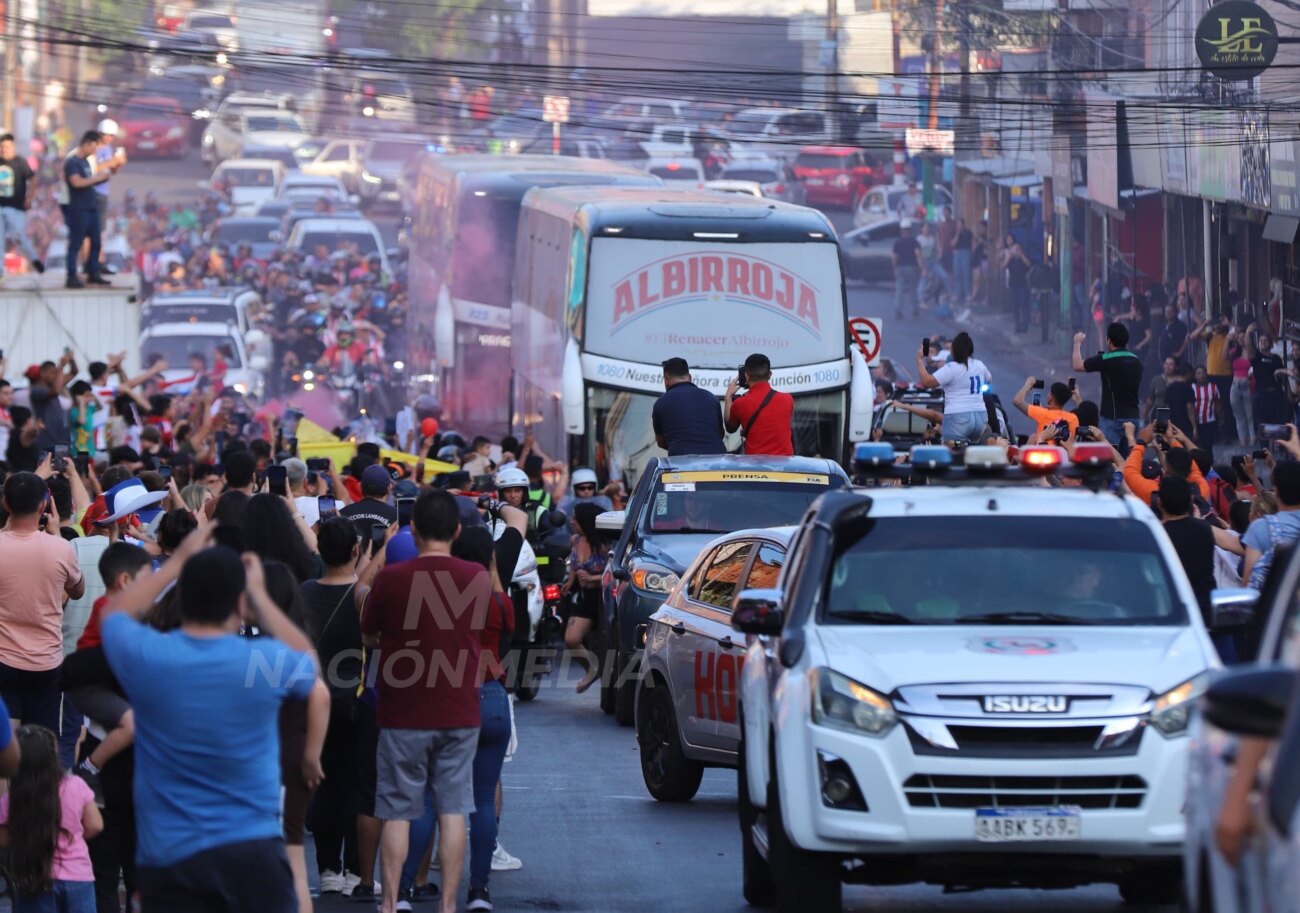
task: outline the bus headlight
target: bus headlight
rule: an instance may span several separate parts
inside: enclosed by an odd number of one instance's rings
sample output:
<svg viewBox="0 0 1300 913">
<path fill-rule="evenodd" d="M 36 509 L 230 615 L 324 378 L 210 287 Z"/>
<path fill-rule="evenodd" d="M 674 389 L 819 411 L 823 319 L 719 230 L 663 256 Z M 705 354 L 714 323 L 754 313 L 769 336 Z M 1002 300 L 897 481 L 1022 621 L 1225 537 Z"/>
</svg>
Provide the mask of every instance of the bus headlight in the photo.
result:
<svg viewBox="0 0 1300 913">
<path fill-rule="evenodd" d="M 872 689 L 827 668 L 815 668 L 808 672 L 813 723 L 852 732 L 881 736 L 887 734 L 899 721 L 890 699 Z"/>
<path fill-rule="evenodd" d="M 1148 719 L 1151 725 L 1167 737 L 1184 734 L 1189 726 L 1191 712 L 1195 699 L 1204 692 L 1207 680 L 1207 673 L 1202 673 L 1155 697 Z"/>
</svg>

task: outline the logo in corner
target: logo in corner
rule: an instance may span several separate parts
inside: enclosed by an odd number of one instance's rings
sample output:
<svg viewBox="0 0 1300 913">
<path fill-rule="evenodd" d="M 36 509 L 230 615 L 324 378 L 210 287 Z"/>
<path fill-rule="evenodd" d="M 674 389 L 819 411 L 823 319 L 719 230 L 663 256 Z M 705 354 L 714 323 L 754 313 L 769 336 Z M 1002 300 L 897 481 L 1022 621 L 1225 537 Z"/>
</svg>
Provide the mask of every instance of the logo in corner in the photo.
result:
<svg viewBox="0 0 1300 913">
<path fill-rule="evenodd" d="M 1056 638 L 1040 637 L 1001 637 L 997 638 L 978 638 L 970 641 L 970 648 L 978 652 L 1000 655 L 1041 656 L 1072 652 L 1075 648 L 1070 642 Z"/>
</svg>

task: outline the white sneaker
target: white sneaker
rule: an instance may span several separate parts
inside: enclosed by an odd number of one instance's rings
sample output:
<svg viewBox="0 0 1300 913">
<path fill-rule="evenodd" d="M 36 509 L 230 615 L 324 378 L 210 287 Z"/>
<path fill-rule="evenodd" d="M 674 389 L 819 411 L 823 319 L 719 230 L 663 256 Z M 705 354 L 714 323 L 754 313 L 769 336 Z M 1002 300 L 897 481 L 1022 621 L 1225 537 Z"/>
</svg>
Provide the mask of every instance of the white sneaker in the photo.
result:
<svg viewBox="0 0 1300 913">
<path fill-rule="evenodd" d="M 345 880 L 342 874 L 332 871 L 325 871 L 320 873 L 319 886 L 319 890 L 322 895 L 343 893 Z"/>
<path fill-rule="evenodd" d="M 353 890 L 361 881 L 359 876 L 350 872 L 345 872 L 342 877 L 343 881 L 343 886 L 340 892 L 346 896 L 350 896 Z"/>
<path fill-rule="evenodd" d="M 512 871 L 521 869 L 523 865 L 521 860 L 507 852 L 498 841 L 495 845 L 491 862 L 491 871 Z"/>
<path fill-rule="evenodd" d="M 412 903 L 407 899 L 404 898 L 397 900 L 395 908 L 398 913 L 411 913 L 413 909 Z"/>
</svg>

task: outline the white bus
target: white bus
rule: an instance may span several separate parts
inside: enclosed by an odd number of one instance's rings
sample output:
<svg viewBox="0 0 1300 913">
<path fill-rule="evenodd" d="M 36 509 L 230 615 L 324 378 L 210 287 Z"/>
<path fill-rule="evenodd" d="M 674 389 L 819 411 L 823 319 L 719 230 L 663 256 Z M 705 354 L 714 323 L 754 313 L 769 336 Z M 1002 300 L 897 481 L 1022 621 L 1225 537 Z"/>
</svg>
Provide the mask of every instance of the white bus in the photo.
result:
<svg viewBox="0 0 1300 913">
<path fill-rule="evenodd" d="M 512 425 L 516 432 L 532 431 L 547 454 L 596 468 L 602 478 L 633 479 L 656 449 L 651 421 L 652 404 L 663 390 L 661 362 L 676 355 L 688 359 L 696 384 L 720 397 L 748 355 L 762 352 L 772 360 L 774 387 L 795 395 L 795 440 L 798 453 L 842 460 L 851 441 L 866 440 L 870 435 L 872 390 L 868 368 L 857 348 L 848 346 L 847 309 L 838 244 L 831 223 L 818 211 L 768 200 L 702 192 L 612 188 L 540 188 L 525 195 L 519 221 L 512 309 Z"/>
<path fill-rule="evenodd" d="M 409 276 L 410 328 L 406 361 L 420 374 L 427 372 L 442 403 L 445 425 L 483 434 L 505 433 L 509 418 L 509 384 L 506 349 L 510 346 L 510 288 L 520 203 L 525 191 L 537 186 L 622 183 L 655 187 L 662 182 L 642 171 L 605 161 L 558 156 L 472 155 L 426 155 L 416 176 L 411 211 Z"/>
</svg>

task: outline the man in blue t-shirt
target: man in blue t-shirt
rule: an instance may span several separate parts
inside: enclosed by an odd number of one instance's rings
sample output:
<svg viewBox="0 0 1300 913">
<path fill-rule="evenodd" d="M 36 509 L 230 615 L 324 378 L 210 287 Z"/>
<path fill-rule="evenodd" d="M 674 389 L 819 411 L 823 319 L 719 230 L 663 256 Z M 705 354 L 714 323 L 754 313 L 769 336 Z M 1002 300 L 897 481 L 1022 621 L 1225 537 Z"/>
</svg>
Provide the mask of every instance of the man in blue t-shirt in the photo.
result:
<svg viewBox="0 0 1300 913">
<path fill-rule="evenodd" d="M 293 913 L 298 905 L 281 832 L 278 715 L 284 699 L 328 701 L 328 692 L 318 681 L 310 641 L 267 596 L 260 560 L 222 547 L 204 548 L 209 533 L 192 533 L 158 573 L 141 577 L 104 607 L 101 628 L 105 657 L 132 705 L 136 720 L 134 793 L 138 828 L 138 879 L 145 910 L 218 910 L 242 913 Z M 155 631 L 138 620 L 177 578 L 181 628 L 168 634 Z M 244 616 L 268 637 L 250 638 L 238 636 Z"/>
<path fill-rule="evenodd" d="M 724 454 L 722 409 L 717 397 L 693 384 L 687 360 L 675 356 L 663 362 L 665 393 L 659 396 L 652 409 L 652 422 L 656 443 L 671 456 L 683 455 Z"/>
<path fill-rule="evenodd" d="M 90 162 L 95 158 L 100 142 L 100 134 L 93 130 L 84 133 L 75 153 L 64 161 L 64 177 L 67 187 L 69 201 L 65 210 L 68 231 L 66 288 L 84 288 L 85 284 L 105 286 L 111 284 L 99 274 L 101 229 L 97 199 L 96 186 L 107 182 L 118 168 L 117 160 L 95 168 Z M 78 256 L 83 244 L 89 238 L 90 246 L 86 261 L 87 276 L 86 283 L 82 283 L 76 276 Z"/>
</svg>

